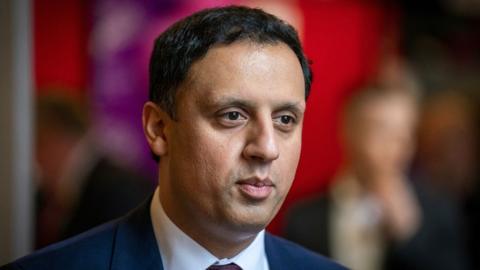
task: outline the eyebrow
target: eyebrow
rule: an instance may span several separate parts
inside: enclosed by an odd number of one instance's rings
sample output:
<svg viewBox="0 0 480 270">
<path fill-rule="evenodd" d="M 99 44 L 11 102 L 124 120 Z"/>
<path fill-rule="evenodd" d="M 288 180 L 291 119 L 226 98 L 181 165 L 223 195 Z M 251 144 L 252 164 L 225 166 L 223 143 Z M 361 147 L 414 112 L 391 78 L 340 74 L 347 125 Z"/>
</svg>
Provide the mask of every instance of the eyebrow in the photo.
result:
<svg viewBox="0 0 480 270">
<path fill-rule="evenodd" d="M 303 105 L 299 105 L 302 103 L 300 102 L 286 102 L 277 107 L 278 108 L 274 110 L 277 111 L 281 111 L 286 110 L 291 111 L 295 114 L 299 116 L 304 114 L 305 110 L 305 106 Z"/>
<path fill-rule="evenodd" d="M 221 97 L 217 99 L 207 102 L 211 105 L 221 107 L 226 107 L 235 106 L 245 108 L 251 108 L 256 106 L 255 102 L 250 101 L 243 99 L 235 97 L 229 97 Z"/>
</svg>

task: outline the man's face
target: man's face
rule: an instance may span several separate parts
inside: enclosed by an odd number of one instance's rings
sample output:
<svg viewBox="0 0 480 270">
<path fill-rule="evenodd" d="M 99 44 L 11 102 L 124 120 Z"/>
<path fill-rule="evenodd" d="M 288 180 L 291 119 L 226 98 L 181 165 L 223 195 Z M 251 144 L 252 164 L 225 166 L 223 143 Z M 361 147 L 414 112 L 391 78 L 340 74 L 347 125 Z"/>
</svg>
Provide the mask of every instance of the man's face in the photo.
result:
<svg viewBox="0 0 480 270">
<path fill-rule="evenodd" d="M 302 124 L 305 107 L 304 80 L 300 64 L 293 51 L 281 43 L 274 45 L 261 45 L 244 42 L 238 42 L 230 45 L 212 47 L 203 58 L 192 65 L 185 83 L 180 88 L 176 100 L 176 119 L 167 121 L 165 125 L 165 139 L 167 143 L 167 152 L 160 159 L 160 198 L 168 215 L 181 226 L 195 226 L 199 231 L 256 233 L 267 225 L 278 211 L 293 181 L 300 154 Z"/>
</svg>

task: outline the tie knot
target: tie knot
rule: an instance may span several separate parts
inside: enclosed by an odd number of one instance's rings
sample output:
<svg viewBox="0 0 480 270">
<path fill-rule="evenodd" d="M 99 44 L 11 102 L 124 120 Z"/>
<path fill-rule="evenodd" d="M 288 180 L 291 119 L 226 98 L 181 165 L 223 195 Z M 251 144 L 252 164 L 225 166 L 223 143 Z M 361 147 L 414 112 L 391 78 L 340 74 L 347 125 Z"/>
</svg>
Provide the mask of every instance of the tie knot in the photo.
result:
<svg viewBox="0 0 480 270">
<path fill-rule="evenodd" d="M 238 265 L 234 263 L 229 263 L 231 264 L 221 265 L 211 265 L 211 266 L 206 269 L 208 270 L 243 270 Z"/>
</svg>

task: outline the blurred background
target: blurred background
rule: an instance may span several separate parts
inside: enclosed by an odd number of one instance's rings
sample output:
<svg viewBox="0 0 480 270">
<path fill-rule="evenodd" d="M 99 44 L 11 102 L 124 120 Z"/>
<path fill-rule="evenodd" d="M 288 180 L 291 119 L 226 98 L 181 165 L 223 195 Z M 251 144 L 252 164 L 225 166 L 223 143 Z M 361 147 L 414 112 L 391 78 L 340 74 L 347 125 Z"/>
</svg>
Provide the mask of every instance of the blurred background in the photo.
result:
<svg viewBox="0 0 480 270">
<path fill-rule="evenodd" d="M 261 7 L 297 27 L 314 72 L 314 80 L 304 124 L 302 155 L 293 187 L 277 217 L 268 228 L 272 233 L 282 235 L 332 257 L 356 269 L 480 269 L 480 197 L 478 164 L 480 115 L 480 2 L 476 0 L 382 1 L 366 0 L 90 0 L 6 0 L 0 2 L 0 198 L 0 265 L 45 245 L 75 234 L 128 211 L 152 191 L 156 180 L 156 164 L 151 158 L 141 128 L 141 109 L 148 96 L 147 67 L 153 40 L 174 21 L 202 8 L 232 4 Z M 361 180 L 344 194 L 354 203 L 374 200 L 363 210 L 330 204 L 324 220 L 306 228 L 302 225 L 322 211 L 308 205 L 322 197 L 334 202 L 345 173 Z M 397 103 L 381 106 L 379 100 L 397 99 L 390 92 L 408 93 L 409 107 L 393 112 L 381 111 L 386 107 L 395 107 Z M 361 213 L 368 209 L 356 222 L 340 218 L 350 213 Z M 327 224 L 331 230 L 317 234 L 316 224 Z M 393 127 L 405 115 L 407 124 Z M 348 243 L 365 243 L 358 247 L 364 254 Z M 357 231 L 357 240 L 345 236 Z M 344 227 L 342 222 L 361 225 Z M 320 241 L 304 242 L 301 237 Z M 343 209 L 337 216 L 332 209 Z M 298 236 L 299 231 L 306 231 L 308 235 Z"/>
</svg>

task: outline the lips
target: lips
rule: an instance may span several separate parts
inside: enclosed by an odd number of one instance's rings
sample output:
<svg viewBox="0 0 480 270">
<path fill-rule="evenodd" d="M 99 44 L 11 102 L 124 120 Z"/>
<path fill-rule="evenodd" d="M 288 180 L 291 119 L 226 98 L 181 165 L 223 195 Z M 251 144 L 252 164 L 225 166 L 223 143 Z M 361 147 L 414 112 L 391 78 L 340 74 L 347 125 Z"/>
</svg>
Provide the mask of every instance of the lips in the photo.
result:
<svg viewBox="0 0 480 270">
<path fill-rule="evenodd" d="M 249 179 L 241 180 L 236 183 L 237 184 L 242 195 L 249 199 L 254 200 L 264 200 L 268 198 L 272 191 L 274 187 L 273 182 L 268 178 L 262 179 L 255 177 Z"/>
</svg>

